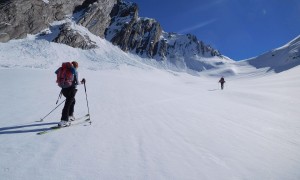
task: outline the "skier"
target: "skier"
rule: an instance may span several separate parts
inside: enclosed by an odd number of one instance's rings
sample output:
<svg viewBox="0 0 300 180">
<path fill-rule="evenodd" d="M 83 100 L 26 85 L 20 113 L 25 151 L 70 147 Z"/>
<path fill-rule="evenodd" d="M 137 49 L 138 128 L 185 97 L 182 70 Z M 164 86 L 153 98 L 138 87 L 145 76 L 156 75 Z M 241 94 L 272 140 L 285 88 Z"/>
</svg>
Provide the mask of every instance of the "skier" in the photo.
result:
<svg viewBox="0 0 300 180">
<path fill-rule="evenodd" d="M 85 83 L 85 79 L 83 78 L 79 83 L 78 78 L 78 73 L 77 71 L 78 67 L 78 63 L 75 61 L 73 61 L 70 66 L 69 70 L 71 74 L 72 78 L 72 80 L 69 87 L 62 87 L 61 93 L 66 97 L 66 99 L 63 110 L 62 111 L 61 122 L 59 123 L 58 124 L 59 127 L 63 127 L 68 126 L 72 123 L 69 122 L 75 120 L 75 118 L 73 114 L 74 112 L 75 100 L 75 96 L 77 91 L 76 87 L 80 84 L 84 84 Z M 59 74 L 61 70 L 62 72 L 62 67 L 61 67 L 54 72 L 57 74 Z"/>
<path fill-rule="evenodd" d="M 223 76 L 222 76 L 219 81 L 220 84 L 221 82 L 221 88 L 223 91 L 224 85 L 224 83 L 227 81 L 225 81 Z"/>
</svg>

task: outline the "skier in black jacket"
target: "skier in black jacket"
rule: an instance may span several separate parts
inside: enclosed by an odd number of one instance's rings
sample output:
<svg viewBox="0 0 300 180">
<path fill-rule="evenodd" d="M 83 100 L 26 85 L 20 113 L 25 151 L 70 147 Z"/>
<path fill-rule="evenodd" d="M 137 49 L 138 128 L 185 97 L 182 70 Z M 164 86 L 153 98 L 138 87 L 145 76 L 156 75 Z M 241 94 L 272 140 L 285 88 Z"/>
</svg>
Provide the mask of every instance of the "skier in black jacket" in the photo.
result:
<svg viewBox="0 0 300 180">
<path fill-rule="evenodd" d="M 221 80 L 220 78 L 219 83 L 221 83 L 221 88 L 223 91 L 224 85 L 225 81 L 226 82 L 224 78 L 225 77 L 221 77 Z"/>
</svg>

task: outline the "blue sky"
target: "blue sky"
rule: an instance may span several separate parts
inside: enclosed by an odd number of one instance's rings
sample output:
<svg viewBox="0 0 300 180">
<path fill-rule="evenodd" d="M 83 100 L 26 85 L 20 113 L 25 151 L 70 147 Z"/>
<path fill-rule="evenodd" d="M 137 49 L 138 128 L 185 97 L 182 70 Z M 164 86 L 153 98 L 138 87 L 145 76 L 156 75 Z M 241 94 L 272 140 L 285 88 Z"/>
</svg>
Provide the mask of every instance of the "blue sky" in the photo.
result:
<svg viewBox="0 0 300 180">
<path fill-rule="evenodd" d="M 250 58 L 256 56 L 285 44 L 299 35 L 300 35 L 300 0 L 185 0 L 125 0 L 137 3 L 139 7 L 139 16 L 153 18 L 157 20 L 161 25 L 164 31 L 169 32 L 175 32 L 185 34 L 190 33 L 195 35 L 201 40 L 218 50 L 223 54 L 235 60 L 240 60 Z"/>
</svg>

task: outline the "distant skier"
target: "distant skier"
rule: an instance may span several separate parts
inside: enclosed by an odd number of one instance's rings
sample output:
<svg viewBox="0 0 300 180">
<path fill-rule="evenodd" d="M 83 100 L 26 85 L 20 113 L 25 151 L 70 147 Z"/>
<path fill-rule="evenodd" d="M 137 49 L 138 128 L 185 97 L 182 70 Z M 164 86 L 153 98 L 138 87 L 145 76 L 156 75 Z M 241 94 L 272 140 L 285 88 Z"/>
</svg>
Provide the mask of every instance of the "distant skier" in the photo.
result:
<svg viewBox="0 0 300 180">
<path fill-rule="evenodd" d="M 70 121 L 75 120 L 74 115 L 73 117 L 75 102 L 75 96 L 77 91 L 76 87 L 80 84 L 84 84 L 85 83 L 85 79 L 83 78 L 81 82 L 78 81 L 78 71 L 77 73 L 78 63 L 75 61 L 71 62 L 73 63 L 67 62 L 62 64 L 62 67 L 61 67 L 54 72 L 57 74 L 57 81 L 58 85 L 62 88 L 61 92 L 66 98 L 65 104 L 63 109 L 62 112 L 61 121 L 58 125 L 58 126 L 63 127 L 71 125 Z"/>
<path fill-rule="evenodd" d="M 219 83 L 221 83 L 221 88 L 223 91 L 224 85 L 225 81 L 226 82 L 223 76 L 222 76 L 220 80 L 219 79 Z"/>
</svg>

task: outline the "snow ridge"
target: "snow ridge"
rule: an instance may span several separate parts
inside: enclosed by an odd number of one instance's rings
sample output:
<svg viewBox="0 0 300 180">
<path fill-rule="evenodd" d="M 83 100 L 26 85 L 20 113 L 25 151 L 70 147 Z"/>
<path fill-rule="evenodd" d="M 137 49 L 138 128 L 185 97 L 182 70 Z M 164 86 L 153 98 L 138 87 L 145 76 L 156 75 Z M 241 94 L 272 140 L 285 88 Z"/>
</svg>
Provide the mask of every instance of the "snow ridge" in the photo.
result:
<svg viewBox="0 0 300 180">
<path fill-rule="evenodd" d="M 290 42 L 279 48 L 277 48 L 271 51 L 254 58 L 246 60 L 249 64 L 257 68 L 268 68 L 268 71 L 273 71 L 277 73 L 279 73 L 283 71 L 285 71 L 294 67 L 300 65 L 300 36 L 298 36 Z"/>
</svg>

